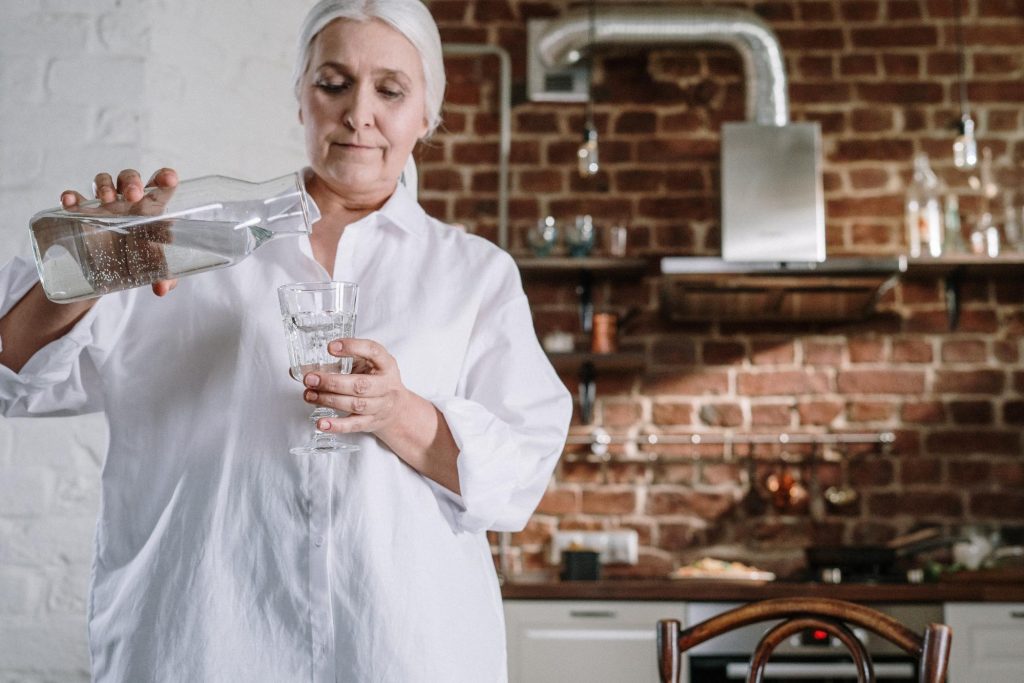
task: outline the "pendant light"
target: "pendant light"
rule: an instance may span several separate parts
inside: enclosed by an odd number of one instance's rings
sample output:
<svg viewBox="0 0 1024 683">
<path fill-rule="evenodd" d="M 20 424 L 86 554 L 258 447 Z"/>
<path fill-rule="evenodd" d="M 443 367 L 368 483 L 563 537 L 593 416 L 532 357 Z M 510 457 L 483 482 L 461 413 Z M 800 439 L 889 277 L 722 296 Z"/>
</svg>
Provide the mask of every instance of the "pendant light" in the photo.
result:
<svg viewBox="0 0 1024 683">
<path fill-rule="evenodd" d="M 593 99 L 594 81 L 593 75 L 594 69 L 594 50 L 596 39 L 596 0 L 590 0 L 589 9 L 589 47 L 587 60 L 588 82 L 588 93 L 583 139 L 578 151 L 578 172 L 581 177 L 586 178 L 593 176 L 599 171 L 598 146 L 598 135 L 594 119 L 594 103 Z"/>
<path fill-rule="evenodd" d="M 955 166 L 959 169 L 966 170 L 975 168 L 978 163 L 978 155 L 977 142 L 975 136 L 975 123 L 971 115 L 967 94 L 966 71 L 966 57 L 963 37 L 962 16 L 962 0 L 953 0 L 954 18 L 954 32 L 957 51 L 958 79 L 958 84 L 960 107 L 960 118 L 956 123 L 957 135 L 954 141 L 953 149 Z"/>
</svg>

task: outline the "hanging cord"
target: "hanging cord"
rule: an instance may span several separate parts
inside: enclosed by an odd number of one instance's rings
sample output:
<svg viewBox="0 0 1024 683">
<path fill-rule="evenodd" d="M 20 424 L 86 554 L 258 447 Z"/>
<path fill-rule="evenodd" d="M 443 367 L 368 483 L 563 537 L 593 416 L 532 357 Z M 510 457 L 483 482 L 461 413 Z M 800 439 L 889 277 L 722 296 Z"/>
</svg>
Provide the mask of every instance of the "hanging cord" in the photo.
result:
<svg viewBox="0 0 1024 683">
<path fill-rule="evenodd" d="M 959 92 L 960 107 L 961 119 L 969 115 L 969 107 L 967 93 L 966 70 L 966 59 L 962 21 L 962 0 L 953 0 L 954 22 L 954 36 L 957 53 L 958 88 Z"/>
<path fill-rule="evenodd" d="M 594 119 L 594 52 L 596 40 L 596 0 L 590 0 L 589 7 L 589 19 L 588 36 L 589 50 L 587 62 L 588 92 L 588 96 L 586 106 L 586 121 L 585 125 L 588 130 L 595 130 Z"/>
</svg>

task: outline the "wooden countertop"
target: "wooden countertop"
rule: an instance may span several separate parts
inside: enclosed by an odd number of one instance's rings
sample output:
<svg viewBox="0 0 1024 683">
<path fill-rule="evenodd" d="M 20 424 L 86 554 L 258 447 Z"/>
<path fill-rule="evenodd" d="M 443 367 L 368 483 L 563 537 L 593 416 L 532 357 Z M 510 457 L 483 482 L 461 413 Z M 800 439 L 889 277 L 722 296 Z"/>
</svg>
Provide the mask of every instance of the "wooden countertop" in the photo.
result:
<svg viewBox="0 0 1024 683">
<path fill-rule="evenodd" d="M 502 587 L 502 596 L 508 600 L 621 600 L 644 601 L 735 601 L 742 602 L 779 597 L 824 597 L 861 602 L 1024 602 L 1024 582 L 995 581 L 946 581 L 917 584 L 829 584 L 780 581 L 762 582 L 726 580 L 612 579 L 595 581 L 506 582 Z"/>
</svg>

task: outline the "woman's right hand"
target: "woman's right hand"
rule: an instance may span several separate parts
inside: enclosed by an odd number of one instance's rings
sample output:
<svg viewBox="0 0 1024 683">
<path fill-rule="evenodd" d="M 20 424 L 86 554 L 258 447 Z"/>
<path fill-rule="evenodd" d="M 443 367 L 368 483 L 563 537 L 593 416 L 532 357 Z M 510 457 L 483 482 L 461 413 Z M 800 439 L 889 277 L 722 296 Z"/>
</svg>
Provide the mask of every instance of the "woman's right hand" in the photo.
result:
<svg viewBox="0 0 1024 683">
<path fill-rule="evenodd" d="M 133 169 L 124 169 L 117 175 L 116 185 L 109 173 L 98 173 L 94 179 L 95 198 L 100 201 L 100 206 L 91 209 L 79 208 L 80 204 L 88 201 L 86 197 L 74 190 L 65 190 L 61 195 L 61 204 L 64 209 L 106 213 L 140 215 L 159 215 L 179 181 L 176 170 L 164 167 L 155 172 L 144 187 L 140 173 Z M 177 279 L 155 281 L 152 286 L 153 292 L 158 296 L 164 296 L 177 286 Z M 146 193 L 145 188 L 158 188 L 155 192 Z"/>
</svg>

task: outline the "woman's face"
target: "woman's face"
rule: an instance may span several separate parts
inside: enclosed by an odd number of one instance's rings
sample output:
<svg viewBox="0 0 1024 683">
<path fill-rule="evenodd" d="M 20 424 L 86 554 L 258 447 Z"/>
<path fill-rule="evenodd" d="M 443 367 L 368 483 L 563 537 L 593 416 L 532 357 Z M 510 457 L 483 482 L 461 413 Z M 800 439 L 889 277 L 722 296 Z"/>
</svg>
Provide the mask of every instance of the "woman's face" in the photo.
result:
<svg viewBox="0 0 1024 683">
<path fill-rule="evenodd" d="M 416 142 L 428 129 L 425 105 L 425 85 L 421 60 L 416 49 L 403 35 L 381 21 L 360 22 L 336 20 L 325 27 L 314 40 L 307 69 L 301 84 L 299 117 L 304 126 L 307 153 L 313 171 L 336 192 L 354 199 L 382 203 L 393 191 L 397 180 Z"/>
</svg>

